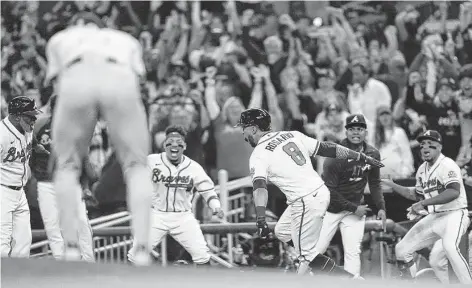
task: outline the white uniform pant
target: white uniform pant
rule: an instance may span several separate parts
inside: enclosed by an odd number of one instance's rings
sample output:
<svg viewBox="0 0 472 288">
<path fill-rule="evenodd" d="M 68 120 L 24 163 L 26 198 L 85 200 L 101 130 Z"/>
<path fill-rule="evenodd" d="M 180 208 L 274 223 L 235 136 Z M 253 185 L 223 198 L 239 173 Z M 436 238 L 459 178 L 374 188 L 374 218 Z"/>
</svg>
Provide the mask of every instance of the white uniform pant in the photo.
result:
<svg viewBox="0 0 472 288">
<path fill-rule="evenodd" d="M 59 224 L 59 212 L 57 204 L 57 200 L 55 190 L 52 182 L 38 182 L 37 185 L 39 207 L 51 250 L 54 258 L 59 260 L 63 258 L 65 247 L 64 242 Z M 93 248 L 92 231 L 87 214 L 85 202 L 81 200 L 78 210 L 79 213 L 78 218 L 79 227 L 78 232 L 79 246 L 81 254 L 83 260 L 90 262 L 94 262 L 95 260 Z"/>
<path fill-rule="evenodd" d="M 363 238 L 365 225 L 365 217 L 360 217 L 348 211 L 344 211 L 339 213 L 333 213 L 327 212 L 323 220 L 323 224 L 318 242 L 315 249 L 320 253 L 325 253 L 338 228 L 340 228 L 344 251 L 344 269 L 354 275 L 359 275 L 361 270 L 361 263 L 360 259 L 361 247 L 361 243 Z"/>
<path fill-rule="evenodd" d="M 150 242 L 153 248 L 157 246 L 167 234 L 169 234 L 188 251 L 192 258 L 192 261 L 197 264 L 202 264 L 207 263 L 210 259 L 209 249 L 203 235 L 200 225 L 191 211 L 179 213 L 171 212 L 164 212 L 153 209 L 151 223 Z M 128 253 L 128 259 L 133 262 L 136 244 L 134 240 L 133 246 Z"/>
<path fill-rule="evenodd" d="M 19 257 L 28 258 L 30 254 L 30 250 L 32 239 L 30 219 L 30 212 L 25 193 L 23 189 L 19 190 L 14 190 L 2 185 L 0 186 L 1 202 L 1 257 Z"/>
<path fill-rule="evenodd" d="M 441 281 L 447 281 L 445 278 L 444 270 L 447 265 L 446 258 L 448 259 L 455 273 L 462 284 L 468 284 L 472 283 L 472 277 L 468 263 L 460 251 L 458 246 L 470 223 L 466 209 L 447 212 L 435 213 L 427 215 L 412 227 L 405 236 L 396 246 L 396 259 L 408 262 L 412 261 L 415 252 L 424 248 L 433 246 L 430 259 L 431 265 L 437 274 Z"/>
<path fill-rule="evenodd" d="M 315 249 L 318 242 L 323 222 L 323 217 L 325 216 L 330 199 L 330 194 L 328 188 L 324 185 L 313 193 L 297 200 L 288 206 L 280 218 L 275 227 L 275 235 L 280 241 L 285 242 L 292 240 L 300 261 L 299 273 L 304 274 L 308 268 L 308 264 L 320 253 Z M 307 267 L 302 267 L 303 264 Z"/>
</svg>

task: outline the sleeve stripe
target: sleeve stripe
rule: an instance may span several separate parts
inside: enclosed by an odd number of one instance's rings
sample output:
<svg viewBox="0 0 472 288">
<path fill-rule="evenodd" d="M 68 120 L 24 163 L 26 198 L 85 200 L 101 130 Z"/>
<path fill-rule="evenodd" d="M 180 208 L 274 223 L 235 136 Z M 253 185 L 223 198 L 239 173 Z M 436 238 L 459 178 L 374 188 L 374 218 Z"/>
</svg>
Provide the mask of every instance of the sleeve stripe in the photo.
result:
<svg viewBox="0 0 472 288">
<path fill-rule="evenodd" d="M 209 192 L 207 191 L 214 190 L 215 187 L 213 187 L 211 188 L 200 191 L 197 190 L 197 192 L 202 193 Z"/>
<path fill-rule="evenodd" d="M 452 179 L 454 180 L 450 180 L 450 181 L 445 183 L 444 186 L 446 189 L 446 186 L 452 183 L 455 183 L 460 184 L 460 181 L 456 179 Z"/>
<path fill-rule="evenodd" d="M 319 150 L 320 145 L 320 141 L 317 141 L 317 143 L 314 153 L 313 152 L 312 157 L 316 155 L 317 155 L 318 150 Z"/>
</svg>

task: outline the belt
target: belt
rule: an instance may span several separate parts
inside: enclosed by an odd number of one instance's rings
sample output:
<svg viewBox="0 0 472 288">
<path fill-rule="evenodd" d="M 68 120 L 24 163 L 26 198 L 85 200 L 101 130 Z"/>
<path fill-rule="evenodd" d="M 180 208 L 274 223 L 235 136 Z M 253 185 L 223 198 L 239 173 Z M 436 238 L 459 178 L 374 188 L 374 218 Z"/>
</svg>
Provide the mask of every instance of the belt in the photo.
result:
<svg viewBox="0 0 472 288">
<path fill-rule="evenodd" d="M 83 60 L 84 59 L 80 56 L 71 61 L 67 64 L 66 65 L 66 69 L 68 69 L 76 64 L 81 63 Z M 105 62 L 115 64 L 119 63 L 118 62 L 115 58 L 110 57 L 106 57 L 105 60 Z"/>
<path fill-rule="evenodd" d="M 1 184 L 1 186 L 7 187 L 7 188 L 18 191 L 22 189 L 24 187 L 20 186 L 13 186 Z"/>
</svg>

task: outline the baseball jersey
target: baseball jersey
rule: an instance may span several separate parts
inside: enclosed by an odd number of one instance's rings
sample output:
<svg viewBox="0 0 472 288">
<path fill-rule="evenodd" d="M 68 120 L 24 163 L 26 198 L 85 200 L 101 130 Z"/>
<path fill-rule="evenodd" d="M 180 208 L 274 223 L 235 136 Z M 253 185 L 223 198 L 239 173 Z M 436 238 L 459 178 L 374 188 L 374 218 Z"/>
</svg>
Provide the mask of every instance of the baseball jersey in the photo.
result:
<svg viewBox="0 0 472 288">
<path fill-rule="evenodd" d="M 138 40 L 127 33 L 117 30 L 106 28 L 101 29 L 91 24 L 86 26 L 75 26 L 59 32 L 54 35 L 49 41 L 46 47 L 46 51 L 48 63 L 48 69 L 46 79 L 48 81 L 59 75 L 67 66 L 75 60 L 81 57 L 84 59 L 90 58 L 94 61 L 110 58 L 117 62 L 120 66 L 127 66 L 137 74 L 141 76 L 145 75 L 145 68 L 142 55 L 142 48 Z"/>
<path fill-rule="evenodd" d="M 30 173 L 28 163 L 32 150 L 33 132 L 28 132 L 23 134 L 18 131 L 9 120 L 7 116 L 1 121 L 0 128 L 0 132 L 1 138 L 0 142 L 1 170 L 0 177 L 2 185 L 13 186 L 24 186 L 28 181 Z"/>
<path fill-rule="evenodd" d="M 380 169 L 372 166 L 361 161 L 357 161 L 353 159 L 345 159 L 327 158 L 324 162 L 323 174 L 321 176 L 331 193 L 331 199 L 328 211 L 332 213 L 338 213 L 342 211 L 346 211 L 355 212 L 358 206 L 362 204 L 365 188 L 368 183 L 372 198 L 378 209 L 385 210 L 385 203 L 381 189 Z M 362 151 L 364 154 L 380 161 L 380 154 L 378 150 L 372 146 L 364 142 Z M 345 138 L 340 144 L 350 149 L 349 141 Z"/>
<path fill-rule="evenodd" d="M 250 172 L 253 182 L 258 179 L 263 179 L 276 185 L 285 195 L 289 204 L 300 198 L 312 193 L 324 185 L 323 180 L 313 168 L 310 158 L 316 154 L 319 148 L 320 142 L 297 131 L 283 131 L 279 132 L 270 132 L 262 136 L 250 157 Z"/>
<path fill-rule="evenodd" d="M 168 160 L 165 152 L 158 154 L 152 154 L 148 156 L 147 161 L 152 173 L 152 182 L 154 183 L 153 204 L 153 208 L 165 212 L 186 212 L 192 210 L 192 201 L 194 197 L 194 193 L 197 192 L 208 202 L 211 198 L 217 197 L 214 184 L 210 177 L 206 174 L 204 170 L 199 164 L 188 157 L 184 156 L 180 164 L 176 166 Z"/>
<path fill-rule="evenodd" d="M 441 154 L 440 155 L 436 162 L 428 169 L 428 163 L 424 162 L 419 168 L 416 174 L 416 192 L 426 199 L 436 196 L 445 190 L 447 185 L 451 183 L 458 183 L 460 186 L 460 193 L 459 197 L 448 203 L 439 205 L 432 205 L 427 207 L 429 213 L 442 212 L 467 208 L 467 198 L 460 168 L 453 160 Z"/>
</svg>

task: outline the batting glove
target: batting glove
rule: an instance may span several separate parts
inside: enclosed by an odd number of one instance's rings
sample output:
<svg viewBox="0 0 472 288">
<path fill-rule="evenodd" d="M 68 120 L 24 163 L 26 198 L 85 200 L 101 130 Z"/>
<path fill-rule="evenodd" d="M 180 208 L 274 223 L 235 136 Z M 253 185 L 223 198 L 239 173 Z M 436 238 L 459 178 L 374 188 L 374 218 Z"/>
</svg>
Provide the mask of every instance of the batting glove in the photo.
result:
<svg viewBox="0 0 472 288">
<path fill-rule="evenodd" d="M 359 161 L 363 162 L 372 166 L 374 166 L 380 168 L 384 167 L 384 165 L 379 161 L 373 158 L 362 153 L 358 153 L 360 154 L 359 159 Z"/>
<path fill-rule="evenodd" d="M 267 239 L 271 231 L 270 230 L 266 221 L 264 217 L 257 218 L 256 225 L 258 229 L 258 234 L 261 239 Z"/>
</svg>

